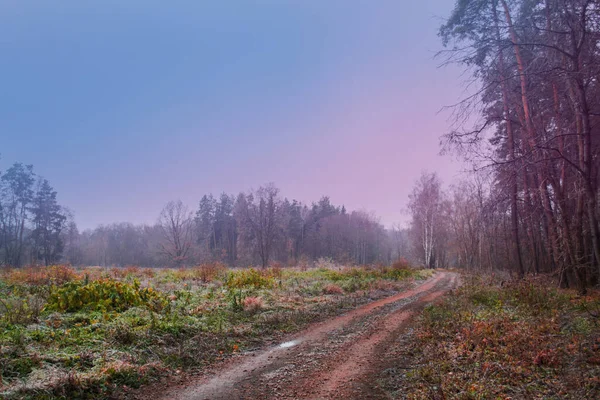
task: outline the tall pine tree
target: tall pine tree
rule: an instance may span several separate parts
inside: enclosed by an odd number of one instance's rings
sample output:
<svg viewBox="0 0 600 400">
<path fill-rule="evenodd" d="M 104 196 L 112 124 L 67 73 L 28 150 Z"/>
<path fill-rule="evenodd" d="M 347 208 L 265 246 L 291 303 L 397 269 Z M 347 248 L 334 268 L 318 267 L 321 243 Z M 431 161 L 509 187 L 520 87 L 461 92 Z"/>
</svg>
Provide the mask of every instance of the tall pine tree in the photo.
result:
<svg viewBox="0 0 600 400">
<path fill-rule="evenodd" d="M 49 265 L 59 260 L 63 250 L 64 244 L 60 234 L 66 221 L 66 218 L 56 200 L 56 193 L 50 185 L 48 181 L 44 179 L 40 183 L 31 208 L 33 226 L 34 228 L 31 235 L 34 259 Z"/>
</svg>

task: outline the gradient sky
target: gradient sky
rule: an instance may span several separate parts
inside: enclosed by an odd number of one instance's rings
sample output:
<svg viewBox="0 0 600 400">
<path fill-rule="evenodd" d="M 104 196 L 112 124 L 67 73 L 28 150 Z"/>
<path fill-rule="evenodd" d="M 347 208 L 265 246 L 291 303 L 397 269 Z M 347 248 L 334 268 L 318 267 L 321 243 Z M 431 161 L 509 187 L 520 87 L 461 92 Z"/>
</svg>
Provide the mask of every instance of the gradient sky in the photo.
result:
<svg viewBox="0 0 600 400">
<path fill-rule="evenodd" d="M 386 225 L 407 219 L 402 213 L 412 186 L 422 170 L 437 171 L 446 183 L 458 176 L 460 165 L 439 154 L 439 137 L 449 129 L 449 112 L 437 113 L 442 106 L 457 102 L 463 91 L 457 68 L 438 68 L 433 56 L 441 47 L 436 29 L 452 9 L 454 0 L 399 1 L 395 0 L 263 0 L 175 1 L 127 0 L 83 1 L 79 0 L 41 1 L 3 0 L 0 4 L 0 135 L 1 171 L 16 161 L 33 164 L 36 171 L 49 180 L 58 192 L 59 202 L 73 210 L 80 229 L 118 221 L 154 222 L 164 203 L 179 197 L 194 209 L 203 193 L 238 193 L 271 181 L 281 188 L 283 196 L 309 202 L 328 194 L 334 203 L 375 212 Z"/>
</svg>

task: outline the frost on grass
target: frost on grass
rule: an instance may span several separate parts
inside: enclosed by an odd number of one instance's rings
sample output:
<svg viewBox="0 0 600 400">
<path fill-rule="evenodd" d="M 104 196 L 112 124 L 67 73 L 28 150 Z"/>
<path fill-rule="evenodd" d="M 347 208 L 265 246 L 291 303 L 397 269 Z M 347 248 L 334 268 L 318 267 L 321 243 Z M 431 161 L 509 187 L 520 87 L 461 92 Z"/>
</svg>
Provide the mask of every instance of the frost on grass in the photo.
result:
<svg viewBox="0 0 600 400">
<path fill-rule="evenodd" d="M 427 307 L 412 334 L 390 352 L 390 370 L 395 372 L 384 379 L 386 388 L 394 398 L 423 399 L 506 399 L 537 398 L 585 399 L 598 398 L 600 393 L 600 330 L 598 317 L 600 309 L 600 293 L 582 298 L 572 291 L 555 289 L 555 283 L 531 280 L 499 286 L 488 280 L 475 278 L 467 280 L 463 286 L 441 304 Z"/>
<path fill-rule="evenodd" d="M 345 311 L 377 297 L 406 288 L 413 279 L 425 279 L 430 272 L 393 267 L 344 267 L 323 259 L 317 268 L 303 268 L 229 269 L 218 263 L 183 269 L 105 268 L 75 269 L 63 266 L 0 271 L 0 398 L 12 399 L 31 398 L 106 398 L 117 395 L 125 398 L 131 390 L 160 376 L 204 367 L 244 349 L 282 338 L 285 333 L 295 331 L 310 323 Z"/>
</svg>

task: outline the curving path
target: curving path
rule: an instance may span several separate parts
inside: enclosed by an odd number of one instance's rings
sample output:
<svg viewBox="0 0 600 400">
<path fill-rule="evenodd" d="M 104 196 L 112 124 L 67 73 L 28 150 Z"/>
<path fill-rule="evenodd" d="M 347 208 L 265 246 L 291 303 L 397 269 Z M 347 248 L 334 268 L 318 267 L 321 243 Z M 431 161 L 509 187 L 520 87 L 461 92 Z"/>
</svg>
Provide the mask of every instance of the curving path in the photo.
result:
<svg viewBox="0 0 600 400">
<path fill-rule="evenodd" d="M 387 397 L 377 388 L 375 376 L 383 367 L 380 363 L 390 343 L 408 327 L 413 317 L 427 305 L 458 285 L 457 275 L 449 272 L 439 272 L 434 276 L 408 291 L 365 305 L 343 315 L 325 322 L 312 325 L 280 345 L 244 355 L 231 364 L 181 388 L 172 388 L 156 396 L 157 400 L 170 399 L 179 400 L 290 399 L 378 399 Z"/>
</svg>

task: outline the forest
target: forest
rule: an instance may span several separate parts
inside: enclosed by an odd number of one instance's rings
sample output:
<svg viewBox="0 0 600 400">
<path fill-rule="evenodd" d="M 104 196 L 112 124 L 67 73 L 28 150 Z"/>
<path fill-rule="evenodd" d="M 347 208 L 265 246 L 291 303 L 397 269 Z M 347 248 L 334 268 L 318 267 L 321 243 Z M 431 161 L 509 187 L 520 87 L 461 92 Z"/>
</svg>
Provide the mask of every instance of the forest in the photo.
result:
<svg viewBox="0 0 600 400">
<path fill-rule="evenodd" d="M 106 225 L 80 232 L 71 212 L 58 204 L 57 194 L 46 180 L 36 176 L 32 167 L 17 163 L 0 176 L 0 261 L 3 265 L 17 267 L 25 265 L 46 265 L 65 263 L 77 266 L 112 266 L 179 267 L 217 261 L 233 267 L 268 266 L 274 262 L 293 265 L 325 258 L 357 265 L 391 262 L 406 245 L 403 231 L 387 231 L 374 215 L 361 211 L 348 212 L 344 206 L 332 205 L 327 195 L 309 206 L 298 201 L 281 197 L 277 188 L 271 183 L 253 191 L 232 196 L 224 193 L 217 197 L 209 194 L 201 198 L 196 209 L 192 210 L 180 201 L 169 202 L 159 214 L 154 225 L 135 225 L 125 222 Z"/>
<path fill-rule="evenodd" d="M 457 125 L 444 137 L 446 148 L 459 153 L 473 164 L 475 176 L 463 192 L 466 196 L 453 206 L 464 211 L 460 226 L 464 265 L 473 268 L 498 268 L 511 271 L 519 276 L 544 272 L 553 274 L 562 286 L 578 286 L 581 292 L 598 281 L 600 253 L 598 234 L 598 145 L 600 114 L 600 88 L 598 80 L 600 64 L 599 40 L 600 12 L 597 2 L 584 0 L 570 1 L 555 0 L 537 1 L 480 0 L 457 2 L 454 10 L 438 32 L 446 49 L 439 54 L 444 63 L 457 64 L 471 75 L 470 81 L 478 89 L 455 107 Z"/>
</svg>

